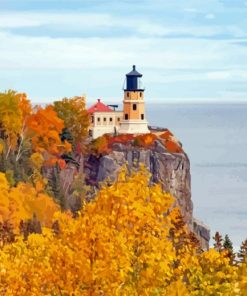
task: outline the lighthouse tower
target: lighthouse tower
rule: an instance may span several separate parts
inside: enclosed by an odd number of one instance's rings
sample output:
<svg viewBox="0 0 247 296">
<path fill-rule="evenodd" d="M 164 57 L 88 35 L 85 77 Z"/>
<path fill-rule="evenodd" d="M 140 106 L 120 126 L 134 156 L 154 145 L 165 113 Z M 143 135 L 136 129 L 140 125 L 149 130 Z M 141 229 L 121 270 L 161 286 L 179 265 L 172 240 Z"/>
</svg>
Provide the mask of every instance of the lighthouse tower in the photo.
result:
<svg viewBox="0 0 247 296">
<path fill-rule="evenodd" d="M 148 123 L 145 116 L 144 90 L 141 84 L 140 79 L 143 75 L 136 71 L 135 65 L 133 65 L 133 69 L 130 73 L 126 74 L 126 84 L 124 89 L 123 112 L 123 118 L 120 123 L 120 126 L 118 131 L 119 133 L 136 134 L 143 134 L 150 133 L 148 127 Z"/>
</svg>

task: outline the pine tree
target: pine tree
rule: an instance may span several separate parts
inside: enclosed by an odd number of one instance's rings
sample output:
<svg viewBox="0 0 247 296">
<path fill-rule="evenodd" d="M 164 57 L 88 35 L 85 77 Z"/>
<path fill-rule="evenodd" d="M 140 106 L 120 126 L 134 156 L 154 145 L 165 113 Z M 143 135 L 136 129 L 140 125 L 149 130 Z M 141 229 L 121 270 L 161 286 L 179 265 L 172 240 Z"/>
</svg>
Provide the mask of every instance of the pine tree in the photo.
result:
<svg viewBox="0 0 247 296">
<path fill-rule="evenodd" d="M 54 199 L 60 206 L 63 209 L 65 209 L 65 194 L 63 190 L 61 185 L 60 174 L 59 175 L 60 171 L 59 166 L 58 167 L 57 163 L 53 169 L 51 176 L 48 179 L 48 186 L 47 191 Z"/>
<path fill-rule="evenodd" d="M 233 251 L 233 246 L 231 241 L 228 235 L 225 235 L 223 246 L 225 250 L 227 250 L 232 253 Z"/>
<path fill-rule="evenodd" d="M 226 235 L 225 236 L 223 244 L 223 247 L 226 252 L 227 250 L 227 257 L 231 259 L 230 260 L 231 264 L 232 264 L 235 258 L 235 255 L 233 251 L 233 246 L 232 242 L 229 237 L 230 236 Z"/>
<path fill-rule="evenodd" d="M 63 128 L 63 129 L 59 136 L 60 136 L 60 138 L 62 142 L 66 141 L 70 143 L 71 144 L 72 144 L 74 140 L 71 134 L 71 133 L 68 128 Z"/>
<path fill-rule="evenodd" d="M 243 241 L 240 247 L 240 250 L 237 255 L 240 260 L 240 262 L 244 262 L 247 257 L 247 239 L 244 241 Z"/>
</svg>

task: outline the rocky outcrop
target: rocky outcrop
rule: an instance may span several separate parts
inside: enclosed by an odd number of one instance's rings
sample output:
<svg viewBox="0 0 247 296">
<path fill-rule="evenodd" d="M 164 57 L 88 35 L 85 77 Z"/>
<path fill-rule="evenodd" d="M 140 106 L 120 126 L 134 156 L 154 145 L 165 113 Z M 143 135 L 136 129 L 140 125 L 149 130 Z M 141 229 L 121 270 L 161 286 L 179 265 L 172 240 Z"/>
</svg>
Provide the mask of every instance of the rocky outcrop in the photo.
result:
<svg viewBox="0 0 247 296">
<path fill-rule="evenodd" d="M 87 160 L 86 165 L 85 172 L 91 182 L 96 184 L 107 179 L 110 182 L 114 182 L 121 167 L 125 164 L 127 164 L 128 168 L 137 167 L 142 163 L 151 172 L 152 178 L 152 182 L 161 184 L 165 192 L 169 192 L 176 198 L 176 202 L 181 209 L 185 220 L 188 225 L 192 226 L 192 216 L 193 206 L 191 198 L 190 181 L 190 163 L 186 154 L 182 153 L 168 153 L 165 148 L 160 142 L 156 141 L 154 149 L 146 149 L 127 146 L 117 143 L 113 145 L 113 150 L 110 154 L 97 158 L 91 155 Z"/>
<path fill-rule="evenodd" d="M 194 233 L 196 234 L 202 248 L 203 249 L 205 250 L 208 249 L 209 245 L 210 235 L 210 229 L 204 223 L 197 219 L 193 217 L 193 226 L 192 228 Z"/>
<path fill-rule="evenodd" d="M 123 165 L 127 165 L 128 169 L 138 168 L 140 164 L 144 164 L 151 174 L 151 182 L 161 184 L 164 191 L 172 194 L 175 198 L 175 205 L 179 206 L 183 215 L 184 220 L 189 227 L 197 236 L 203 249 L 207 249 L 209 244 L 210 235 L 210 231 L 204 224 L 193 217 L 193 205 L 191 197 L 191 186 L 190 161 L 185 152 L 177 153 L 169 153 L 163 143 L 158 138 L 150 148 L 144 148 L 138 147 L 131 143 L 126 144 L 114 143 L 111 147 L 111 152 L 105 155 L 97 156 L 93 154 L 84 157 L 80 156 L 76 160 L 78 164 L 76 167 L 73 163 L 68 162 L 66 168 L 60 172 L 60 176 L 61 186 L 65 195 L 65 208 L 76 209 L 77 200 L 74 198 L 72 185 L 75 175 L 79 173 L 83 175 L 87 184 L 91 186 L 96 189 L 102 181 L 112 184 L 116 179 L 119 172 Z"/>
<path fill-rule="evenodd" d="M 132 145 L 125 145 L 118 143 L 114 143 L 112 147 L 112 152 L 106 155 L 98 157 L 91 155 L 86 159 L 84 172 L 87 177 L 88 183 L 94 185 L 107 180 L 107 182 L 111 183 L 115 181 L 119 171 L 123 165 L 127 164 L 128 168 L 137 167 L 142 163 L 151 173 L 152 182 L 161 184 L 164 191 L 172 194 L 176 198 L 176 203 L 180 208 L 186 223 L 195 233 L 198 237 L 203 248 L 207 248 L 209 240 L 209 233 L 208 229 L 198 222 L 196 223 L 193 217 L 193 204 L 191 198 L 191 186 L 190 165 L 190 161 L 185 153 L 169 153 L 161 142 L 157 140 L 155 143 L 154 147 L 148 149 L 138 148 Z"/>
</svg>

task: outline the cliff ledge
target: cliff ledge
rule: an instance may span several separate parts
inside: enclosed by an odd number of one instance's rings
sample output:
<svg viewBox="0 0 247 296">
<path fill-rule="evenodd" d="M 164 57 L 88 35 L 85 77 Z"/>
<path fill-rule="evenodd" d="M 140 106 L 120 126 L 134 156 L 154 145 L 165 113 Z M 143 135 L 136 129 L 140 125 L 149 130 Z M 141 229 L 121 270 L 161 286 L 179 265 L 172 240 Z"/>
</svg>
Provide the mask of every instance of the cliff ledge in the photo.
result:
<svg viewBox="0 0 247 296">
<path fill-rule="evenodd" d="M 180 153 L 171 153 L 164 142 L 164 140 L 159 138 L 159 133 L 157 137 L 149 147 L 139 147 L 131 142 L 126 143 L 114 142 L 112 143 L 110 152 L 105 155 L 97 155 L 91 154 L 86 157 L 84 163 L 84 173 L 89 184 L 98 184 L 103 181 L 114 182 L 116 179 L 119 171 L 123 165 L 127 165 L 128 168 L 138 167 L 142 162 L 151 174 L 151 181 L 162 185 L 164 191 L 170 193 L 175 197 L 176 205 L 180 208 L 186 223 L 189 227 L 197 236 L 203 249 L 207 249 L 209 244 L 210 234 L 210 229 L 201 222 L 193 217 L 193 205 L 191 197 L 191 186 L 190 163 L 188 156 L 183 151 L 180 143 L 173 137 L 174 142 L 181 147 Z"/>
</svg>

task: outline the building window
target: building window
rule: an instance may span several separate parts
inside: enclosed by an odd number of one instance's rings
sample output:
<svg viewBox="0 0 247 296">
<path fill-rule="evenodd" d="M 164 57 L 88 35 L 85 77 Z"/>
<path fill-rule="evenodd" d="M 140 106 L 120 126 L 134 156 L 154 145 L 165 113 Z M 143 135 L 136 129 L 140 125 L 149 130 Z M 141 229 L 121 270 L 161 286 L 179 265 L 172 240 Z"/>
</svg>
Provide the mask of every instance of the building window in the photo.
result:
<svg viewBox="0 0 247 296">
<path fill-rule="evenodd" d="M 94 123 L 94 116 L 91 116 L 91 123 Z"/>
<path fill-rule="evenodd" d="M 99 118 L 98 116 L 97 121 L 100 122 L 100 117 Z"/>
<path fill-rule="evenodd" d="M 137 104 L 133 104 L 133 110 L 137 110 Z"/>
<path fill-rule="evenodd" d="M 107 119 L 104 117 L 103 120 L 105 123 Z"/>
<path fill-rule="evenodd" d="M 110 117 L 109 120 L 111 123 L 113 121 L 112 117 Z"/>
<path fill-rule="evenodd" d="M 140 92 L 140 97 L 142 97 L 142 92 Z"/>
<path fill-rule="evenodd" d="M 128 120 L 128 114 L 125 114 L 125 120 Z"/>
<path fill-rule="evenodd" d="M 127 97 L 129 97 L 129 92 L 127 92 Z"/>
<path fill-rule="evenodd" d="M 119 118 L 118 116 L 117 121 L 120 122 L 120 117 Z"/>
<path fill-rule="evenodd" d="M 141 114 L 141 119 L 144 120 L 144 114 Z"/>
</svg>

